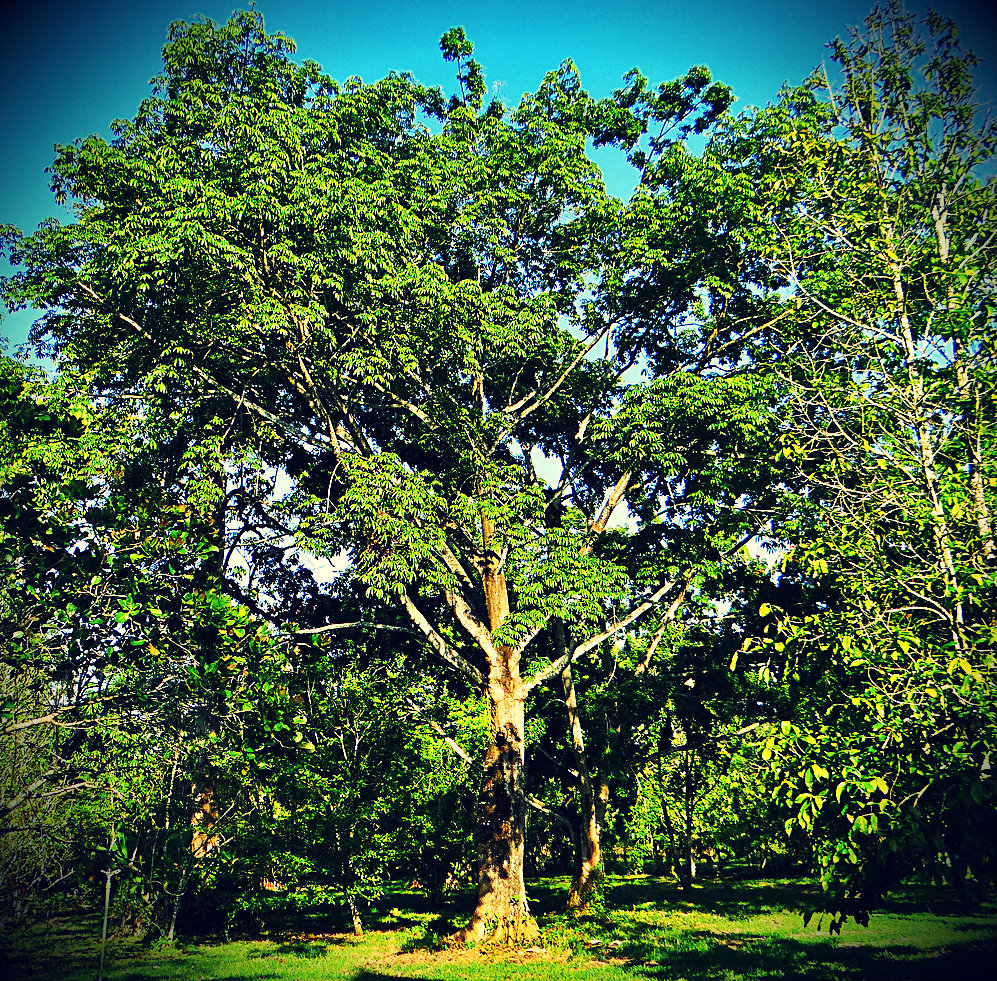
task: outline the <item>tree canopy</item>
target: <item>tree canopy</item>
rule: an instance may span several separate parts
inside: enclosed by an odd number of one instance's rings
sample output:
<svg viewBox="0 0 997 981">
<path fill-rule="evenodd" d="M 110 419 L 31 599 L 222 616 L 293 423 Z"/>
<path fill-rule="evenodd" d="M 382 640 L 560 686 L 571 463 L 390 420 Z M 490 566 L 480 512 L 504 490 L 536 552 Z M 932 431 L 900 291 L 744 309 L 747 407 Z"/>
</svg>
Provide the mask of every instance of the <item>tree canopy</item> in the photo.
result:
<svg viewBox="0 0 997 981">
<path fill-rule="evenodd" d="M 91 606 L 48 604 L 49 625 L 10 609 L 22 649 L 87 628 L 73 668 L 90 686 L 103 670 L 122 699 L 150 672 L 190 696 L 190 719 L 161 723 L 202 740 L 191 774 L 193 799 L 214 829 L 227 778 L 204 768 L 213 751 L 251 765 L 272 823 L 292 804 L 342 845 L 339 884 L 356 898 L 366 873 L 395 854 L 371 768 L 396 768 L 385 712 L 461 747 L 448 729 L 455 705 L 479 705 L 487 722 L 476 822 L 478 906 L 464 936 L 527 939 L 535 932 L 523 880 L 527 805 L 554 814 L 526 763 L 531 739 L 555 739 L 546 691 L 561 705 L 577 800 L 578 903 L 598 863 L 613 759 L 646 776 L 660 747 L 685 739 L 686 868 L 690 868 L 697 778 L 721 741 L 751 732 L 790 820 L 810 835 L 834 911 L 861 913 L 886 862 L 903 876 L 928 854 L 960 856 L 957 872 L 980 882 L 993 877 L 989 753 L 993 744 L 993 189 L 979 168 L 993 155 L 993 130 L 972 113 L 971 62 L 948 23 L 932 16 L 923 38 L 894 6 L 870 18 L 869 33 L 833 47 L 841 78 L 815 76 L 768 108 L 734 120 L 731 91 L 701 66 L 656 87 L 634 69 L 611 96 L 592 98 L 568 60 L 514 107 L 490 100 L 471 42 L 455 27 L 439 43 L 458 76 L 452 97 L 402 74 L 337 83 L 253 13 L 172 27 L 151 96 L 105 140 L 95 136 L 58 148 L 51 186 L 76 209 L 73 224 L 47 223 L 31 236 L 5 227 L 4 246 L 22 270 L 3 283 L 6 304 L 41 310 L 32 338 L 58 365 L 61 380 L 50 390 L 10 365 L 15 426 L 61 392 L 88 435 L 4 445 L 4 501 L 29 500 L 31 518 L 8 533 L 33 548 L 4 566 L 11 597 L 50 566 Z M 610 714 L 607 698 L 654 705 L 647 730 L 611 710 L 634 741 L 587 738 L 586 720 Z M 627 201 L 608 194 L 591 148 L 611 147 L 632 165 L 634 191 Z M 304 797 L 277 757 L 320 776 Z M 65 471 L 46 490 L 38 466 Z"/>
</svg>

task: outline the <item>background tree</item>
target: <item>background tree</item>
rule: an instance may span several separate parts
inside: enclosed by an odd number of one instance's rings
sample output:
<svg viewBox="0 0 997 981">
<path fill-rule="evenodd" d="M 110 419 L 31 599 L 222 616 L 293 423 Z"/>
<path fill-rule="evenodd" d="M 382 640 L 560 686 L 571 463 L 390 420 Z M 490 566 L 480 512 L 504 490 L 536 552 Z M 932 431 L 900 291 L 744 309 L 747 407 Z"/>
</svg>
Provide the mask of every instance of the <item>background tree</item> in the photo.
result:
<svg viewBox="0 0 997 981">
<path fill-rule="evenodd" d="M 247 702 L 259 709 L 269 681 L 263 652 L 273 649 L 267 625 L 248 621 L 248 611 L 217 592 L 216 534 L 197 496 L 201 485 L 196 461 L 178 462 L 169 494 L 148 464 L 153 435 L 137 413 L 122 414 L 92 398 L 85 378 L 64 370 L 55 382 L 11 359 L 2 360 L 4 405 L 0 433 L 0 506 L 3 514 L 2 547 L 3 668 L 7 694 L 1 731 L 6 763 L 0 825 L 6 845 L 6 890 L 80 882 L 93 870 L 94 854 L 112 838 L 128 845 L 128 871 L 114 880 L 116 903 L 128 928 L 156 928 L 170 934 L 187 880 L 200 866 L 192 828 L 205 767 L 220 742 L 239 735 Z M 252 755 L 252 742 L 241 746 L 239 756 Z"/>
<path fill-rule="evenodd" d="M 995 746 L 993 669 L 995 424 L 994 375 L 994 185 L 989 173 L 997 132 L 972 101 L 974 57 L 960 48 L 953 23 L 932 13 L 920 28 L 894 3 L 873 12 L 864 30 L 832 45 L 836 73 L 819 72 L 732 134 L 719 151 L 754 176 L 761 217 L 753 242 L 791 293 L 792 313 L 769 338 L 786 387 L 784 449 L 812 488 L 782 564 L 787 598 L 763 609 L 771 620 L 763 656 L 795 693 L 797 711 L 766 749 L 777 760 L 779 787 L 798 824 L 814 836 L 829 904 L 840 912 L 859 911 L 896 880 L 926 862 L 953 880 L 979 887 L 993 878 L 993 785 L 988 762 Z"/>
</svg>

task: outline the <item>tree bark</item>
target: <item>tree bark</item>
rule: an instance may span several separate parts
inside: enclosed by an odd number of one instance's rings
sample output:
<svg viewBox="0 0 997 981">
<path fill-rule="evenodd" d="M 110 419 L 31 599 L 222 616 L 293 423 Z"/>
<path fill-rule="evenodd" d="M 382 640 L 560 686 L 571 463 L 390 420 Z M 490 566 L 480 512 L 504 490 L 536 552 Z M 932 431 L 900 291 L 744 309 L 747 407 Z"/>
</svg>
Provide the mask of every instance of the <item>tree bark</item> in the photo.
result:
<svg viewBox="0 0 997 981">
<path fill-rule="evenodd" d="M 688 753 L 685 758 L 684 787 L 685 792 L 684 809 L 684 843 L 682 859 L 683 867 L 683 872 L 680 878 L 684 892 L 690 892 L 697 872 L 693 851 L 694 841 L 694 827 L 696 792 L 696 785 L 693 772 L 694 758 L 695 753 Z"/>
<path fill-rule="evenodd" d="M 536 924 L 529 912 L 524 875 L 526 801 L 523 786 L 525 702 L 518 679 L 491 677 L 488 688 L 491 720 L 489 744 L 485 755 L 484 770 L 478 804 L 476 835 L 479 870 L 477 905 L 471 921 L 462 933 L 466 942 L 495 941 L 509 943 L 523 943 L 531 940 L 539 933 Z"/>
<path fill-rule="evenodd" d="M 192 782 L 191 787 L 194 805 L 190 823 L 192 828 L 191 853 L 197 858 L 203 858 L 218 846 L 218 838 L 213 829 L 218 817 L 218 812 L 214 799 L 214 786 L 199 773 Z"/>
<path fill-rule="evenodd" d="M 347 891 L 347 900 L 351 915 L 352 924 L 354 935 L 358 938 L 362 938 L 364 934 L 359 908 L 356 897 L 352 892 Z"/>
<path fill-rule="evenodd" d="M 574 874 L 567 901 L 568 910 L 577 915 L 583 913 L 598 891 L 602 877 L 601 860 L 599 800 L 608 795 L 608 786 L 602 785 L 597 799 L 593 777 L 589 767 L 570 662 L 561 674 L 563 695 L 568 717 L 570 742 L 579 781 L 579 821 L 576 839 L 577 850 Z M 559 657 L 567 649 L 564 624 L 559 622 L 554 625 Z"/>
<path fill-rule="evenodd" d="M 476 839 L 479 868 L 477 904 L 471 921 L 460 934 L 465 942 L 491 941 L 516 944 L 531 941 L 539 933 L 535 921 L 529 913 L 524 874 L 526 800 L 524 790 L 524 727 L 526 690 L 519 672 L 519 655 L 510 646 L 489 644 L 487 649 L 488 673 L 486 688 L 490 712 L 490 737 L 485 757 L 477 810 Z M 509 613 L 508 589 L 497 555 L 490 547 L 494 529 L 491 520 L 482 515 L 482 556 L 479 566 L 491 630 L 493 635 Z"/>
</svg>

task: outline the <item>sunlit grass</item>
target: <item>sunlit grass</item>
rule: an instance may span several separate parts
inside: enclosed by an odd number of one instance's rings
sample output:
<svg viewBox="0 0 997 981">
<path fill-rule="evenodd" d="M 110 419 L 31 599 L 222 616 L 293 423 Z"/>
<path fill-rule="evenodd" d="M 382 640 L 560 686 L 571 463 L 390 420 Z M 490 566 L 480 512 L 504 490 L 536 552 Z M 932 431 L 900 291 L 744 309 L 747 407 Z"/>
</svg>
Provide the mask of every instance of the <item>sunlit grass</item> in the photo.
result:
<svg viewBox="0 0 997 981">
<path fill-rule="evenodd" d="M 993 902 L 970 915 L 961 912 L 944 892 L 912 891 L 872 917 L 868 928 L 848 924 L 840 937 L 831 937 L 817 916 L 805 928 L 801 913 L 811 892 L 807 883 L 773 880 L 707 884 L 684 896 L 674 884 L 652 878 L 609 878 L 604 909 L 575 921 L 561 913 L 566 886 L 563 880 L 536 880 L 532 885 L 533 905 L 543 931 L 543 942 L 526 951 L 445 947 L 440 940 L 468 914 L 471 896 L 458 895 L 441 911 L 428 910 L 424 898 L 403 890 L 391 894 L 370 914 L 370 931 L 361 941 L 343 932 L 334 912 L 275 917 L 266 939 L 223 942 L 220 938 L 169 947 L 112 940 L 105 975 L 111 981 L 231 981 L 249 979 L 381 981 L 388 978 L 414 978 L 426 981 L 498 981 L 537 978 L 554 981 L 641 981 L 729 981 L 797 978 L 812 981 L 870 981 L 876 979 L 971 981 L 995 978 L 997 927 Z M 0 973 L 4 981 L 55 979 L 94 981 L 98 954 L 98 921 L 94 913 L 83 916 L 65 916 L 25 927 L 10 939 Z"/>
</svg>

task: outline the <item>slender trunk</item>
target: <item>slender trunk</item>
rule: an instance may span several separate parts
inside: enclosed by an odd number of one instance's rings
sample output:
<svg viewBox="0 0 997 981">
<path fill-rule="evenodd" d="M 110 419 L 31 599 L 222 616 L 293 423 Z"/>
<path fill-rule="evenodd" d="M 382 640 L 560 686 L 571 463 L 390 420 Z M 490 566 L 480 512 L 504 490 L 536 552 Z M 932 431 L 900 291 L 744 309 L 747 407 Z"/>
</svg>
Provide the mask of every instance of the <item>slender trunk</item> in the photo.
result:
<svg viewBox="0 0 997 981">
<path fill-rule="evenodd" d="M 570 741 L 580 786 L 576 860 L 575 871 L 569 892 L 567 904 L 569 910 L 577 915 L 583 912 L 597 893 L 602 878 L 600 834 L 600 817 L 595 783 L 589 767 L 571 667 L 569 663 L 561 675 L 564 702 L 568 717 Z M 560 657 L 567 650 L 564 624 L 558 621 L 553 627 Z M 602 784 L 600 796 L 603 788 L 608 796 L 608 787 Z"/>
<path fill-rule="evenodd" d="M 940 495 L 935 465 L 935 447 L 925 405 L 924 381 L 914 366 L 920 355 L 906 307 L 906 297 L 900 268 L 895 263 L 892 268 L 894 291 L 900 328 L 900 335 L 906 357 L 913 427 L 915 431 L 924 490 L 931 507 L 933 536 L 937 551 L 937 563 L 949 593 L 954 597 L 950 628 L 956 651 L 965 653 L 964 616 L 955 564 L 951 548 L 951 538 L 945 508 Z"/>
<path fill-rule="evenodd" d="M 177 771 L 180 759 L 180 749 L 179 744 L 174 751 L 172 763 L 163 806 L 163 818 L 162 837 L 157 826 L 150 850 L 149 870 L 148 875 L 151 880 L 155 879 L 155 875 L 157 868 L 161 838 L 164 836 L 168 839 L 171 826 L 171 812 Z M 165 853 L 162 857 L 165 868 L 166 857 Z"/>
<path fill-rule="evenodd" d="M 682 860 L 682 842 L 676 835 L 674 826 L 666 799 L 663 795 L 661 802 L 662 816 L 668 840 L 668 851 L 669 861 L 683 888 L 686 888 L 685 871 L 685 866 Z"/>
<path fill-rule="evenodd" d="M 103 918 L 102 938 L 101 943 L 99 964 L 97 981 L 103 981 L 107 939 L 107 930 L 109 914 L 109 908 L 112 886 L 112 879 L 118 870 L 105 870 L 106 879 Z"/>
<path fill-rule="evenodd" d="M 980 399 L 978 390 L 971 383 L 970 375 L 962 355 L 962 347 L 958 339 L 953 337 L 953 353 L 958 391 L 963 401 L 964 409 L 963 425 L 965 429 L 968 459 L 971 496 L 981 543 L 981 552 L 984 562 L 989 563 L 997 559 L 997 552 L 989 508 L 986 499 L 983 478 L 980 439 Z M 949 255 L 948 210 L 946 188 L 941 188 L 937 194 L 932 210 L 940 261 L 944 267 L 949 268 Z M 948 286 L 945 306 L 951 309 L 956 305 L 951 286 Z"/>
<path fill-rule="evenodd" d="M 695 797 L 695 784 L 693 770 L 693 753 L 688 753 L 685 760 L 685 832 L 683 862 L 684 866 L 684 873 L 681 878 L 684 891 L 690 891 L 696 875 L 696 866 L 693 854 Z"/>
<path fill-rule="evenodd" d="M 181 901 L 185 892 L 189 878 L 193 860 L 189 855 L 185 861 L 180 880 L 177 892 L 174 897 L 174 901 L 169 930 L 167 936 L 167 942 L 174 943 L 176 925 Z"/>
<path fill-rule="evenodd" d="M 191 791 L 193 802 L 190 824 L 192 829 L 190 848 L 185 860 L 177 892 L 174 899 L 167 941 L 173 943 L 179 910 L 195 860 L 203 858 L 218 846 L 218 839 L 213 830 L 218 814 L 214 801 L 213 786 L 199 771 L 191 782 Z"/>
<path fill-rule="evenodd" d="M 363 928 L 356 896 L 351 892 L 347 890 L 347 899 L 351 915 L 353 930 L 355 936 L 361 939 L 364 935 Z"/>
<path fill-rule="evenodd" d="M 980 540 L 980 549 L 984 562 L 990 563 L 997 559 L 997 552 L 990 512 L 986 499 L 983 478 L 983 464 L 981 450 L 980 397 L 962 360 L 961 352 L 956 341 L 955 359 L 958 389 L 965 405 L 963 423 L 967 448 L 971 498 Z"/>
</svg>

